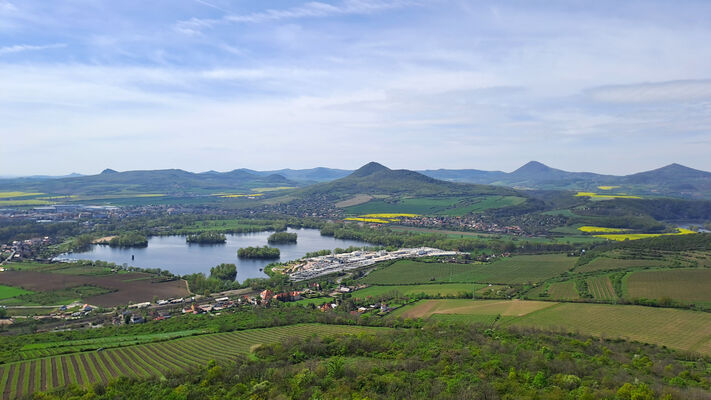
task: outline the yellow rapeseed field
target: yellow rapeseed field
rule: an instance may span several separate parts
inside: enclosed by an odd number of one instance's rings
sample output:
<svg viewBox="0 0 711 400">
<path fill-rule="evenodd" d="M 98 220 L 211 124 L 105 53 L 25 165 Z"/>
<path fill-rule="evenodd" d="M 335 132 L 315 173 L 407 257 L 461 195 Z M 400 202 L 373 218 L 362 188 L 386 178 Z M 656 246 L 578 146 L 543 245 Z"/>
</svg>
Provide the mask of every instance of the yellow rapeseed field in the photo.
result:
<svg viewBox="0 0 711 400">
<path fill-rule="evenodd" d="M 589 233 L 594 232 L 606 233 L 623 232 L 627 229 L 615 228 L 599 227 L 595 226 L 582 226 L 577 229 L 583 232 Z"/>
<path fill-rule="evenodd" d="M 620 186 L 598 186 L 597 188 L 601 190 L 610 190 L 620 188 Z"/>
<path fill-rule="evenodd" d="M 678 232 L 674 233 L 650 234 L 612 234 L 594 235 L 595 237 L 607 239 L 617 241 L 623 241 L 627 239 L 631 240 L 635 240 L 653 237 L 672 235 L 681 235 L 692 234 L 697 233 L 691 230 L 680 228 L 678 228 Z"/>
<path fill-rule="evenodd" d="M 34 193 L 15 191 L 10 191 L 6 192 L 0 192 L 0 198 L 11 198 L 18 197 L 35 196 L 45 194 L 43 193 Z"/>
<path fill-rule="evenodd" d="M 390 221 L 388 220 L 381 219 L 377 218 L 373 218 L 355 217 L 348 217 L 344 220 L 353 221 L 365 222 L 380 223 L 390 223 Z"/>
<path fill-rule="evenodd" d="M 359 217 L 368 218 L 387 218 L 412 217 L 416 217 L 420 216 L 418 214 L 402 213 L 375 213 L 373 214 L 368 214 L 362 215 Z"/>
<path fill-rule="evenodd" d="M 636 199 L 640 199 L 642 198 L 638 196 L 626 195 L 617 195 L 599 194 L 592 192 L 579 192 L 574 196 L 579 197 L 588 197 L 593 198 L 610 199 L 617 198 Z"/>
</svg>

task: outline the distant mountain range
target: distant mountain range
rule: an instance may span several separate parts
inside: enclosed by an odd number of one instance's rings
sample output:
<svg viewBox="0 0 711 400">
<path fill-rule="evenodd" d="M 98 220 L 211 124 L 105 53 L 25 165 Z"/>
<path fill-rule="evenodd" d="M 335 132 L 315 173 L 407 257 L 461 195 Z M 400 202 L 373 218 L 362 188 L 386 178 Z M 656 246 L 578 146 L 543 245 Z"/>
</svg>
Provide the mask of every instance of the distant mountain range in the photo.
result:
<svg viewBox="0 0 711 400">
<path fill-rule="evenodd" d="M 212 194 L 216 192 L 232 192 L 257 188 L 294 187 L 301 185 L 278 174 L 257 174 L 248 172 L 244 170 L 236 170 L 222 173 L 213 171 L 201 173 L 193 173 L 178 169 L 156 170 L 146 170 L 119 172 L 110 169 L 105 169 L 101 174 L 73 177 L 44 179 L 30 178 L 21 178 L 0 180 L 0 190 L 16 190 L 71 195 L 93 195 L 147 193 L 157 193 L 177 195 L 190 194 Z"/>
<path fill-rule="evenodd" d="M 673 164 L 657 169 L 625 176 L 605 175 L 586 172 L 570 172 L 549 167 L 539 162 L 532 161 L 510 173 L 498 171 L 463 170 L 426 170 L 421 173 L 435 178 L 449 181 L 508 186 L 521 189 L 560 190 L 575 190 L 593 192 L 600 192 L 600 187 L 607 187 L 608 191 L 631 194 L 691 198 L 711 198 L 711 173 L 694 169 L 677 164 Z"/>
<path fill-rule="evenodd" d="M 330 193 L 337 196 L 358 193 L 395 193 L 432 194 L 462 192 L 493 193 L 504 187 L 519 189 L 600 192 L 604 189 L 604 193 L 688 198 L 711 199 L 711 173 L 673 164 L 654 170 L 624 176 L 606 175 L 587 172 L 570 172 L 549 167 L 539 162 L 531 161 L 511 173 L 470 169 L 445 169 L 414 171 L 404 170 L 392 170 L 372 161 L 356 171 L 321 167 L 308 169 L 286 169 L 267 171 L 237 169 L 227 172 L 212 171 L 195 173 L 177 169 L 118 172 L 108 169 L 97 175 L 73 175 L 62 177 L 38 176 L 0 179 L 0 190 L 37 191 L 56 194 L 91 194 L 142 193 L 193 194 L 248 190 L 256 188 L 299 187 L 302 194 Z M 493 189 L 487 185 L 494 185 L 500 189 Z"/>
</svg>

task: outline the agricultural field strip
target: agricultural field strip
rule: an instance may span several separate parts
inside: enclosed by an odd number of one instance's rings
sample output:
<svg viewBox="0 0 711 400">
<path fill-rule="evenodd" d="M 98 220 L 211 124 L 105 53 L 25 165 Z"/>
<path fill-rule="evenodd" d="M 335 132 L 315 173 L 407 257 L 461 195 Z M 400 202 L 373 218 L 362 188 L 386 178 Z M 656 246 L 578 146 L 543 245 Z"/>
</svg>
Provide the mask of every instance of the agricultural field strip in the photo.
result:
<svg viewBox="0 0 711 400">
<path fill-rule="evenodd" d="M 119 347 L 163 341 L 190 336 L 197 334 L 203 334 L 208 332 L 197 330 L 192 330 L 188 331 L 182 331 L 169 334 L 140 335 L 136 336 L 107 338 L 89 339 L 66 342 L 58 342 L 31 344 L 25 345 L 20 351 L 22 359 L 31 359 L 45 357 L 53 355 L 64 354 L 82 351 L 94 350 L 100 347 L 108 348 Z"/>
<path fill-rule="evenodd" d="M 357 327 L 322 325 L 298 325 L 282 327 L 256 329 L 179 338 L 172 340 L 104 350 L 60 355 L 16 362 L 1 366 L 0 383 L 0 392 L 4 399 L 25 395 L 37 390 L 47 390 L 62 386 L 71 382 L 83 385 L 91 382 L 106 381 L 121 375 L 136 377 L 156 376 L 162 377 L 174 370 L 185 370 L 204 363 L 211 359 L 220 359 L 247 352 L 255 344 L 278 341 L 287 337 L 306 337 L 312 334 L 331 334 L 367 330 L 367 328 Z M 212 349 L 214 354 L 208 354 L 207 349 Z"/>
<path fill-rule="evenodd" d="M 103 382 L 108 381 L 110 376 L 114 376 L 109 369 L 109 368 L 104 362 L 98 355 L 100 353 L 88 353 L 87 357 L 90 359 L 92 364 L 96 365 L 96 368 L 99 375 L 99 379 Z"/>
<path fill-rule="evenodd" d="M 711 270 L 706 268 L 686 269 L 675 268 L 677 269 L 659 269 L 633 272 L 627 275 L 625 283 L 625 295 L 630 298 L 642 298 L 655 299 L 666 297 L 679 301 L 690 303 L 711 303 L 711 292 L 709 288 L 711 281 Z"/>
<path fill-rule="evenodd" d="M 119 362 L 113 358 L 107 355 L 103 352 L 97 352 L 98 356 L 102 359 L 109 368 L 111 372 L 110 376 L 129 375 L 130 371 L 121 368 L 127 368 L 124 366 L 119 366 Z"/>
<path fill-rule="evenodd" d="M 604 300 L 613 300 L 617 299 L 617 296 L 612 285 L 611 281 L 607 275 L 599 276 L 587 278 L 588 290 L 590 294 L 592 294 L 595 299 Z"/>
<path fill-rule="evenodd" d="M 30 382 L 29 375 L 30 369 L 28 364 L 24 364 L 21 366 L 20 373 L 22 385 L 18 388 L 17 393 L 18 393 L 18 397 L 28 393 L 28 389 L 29 383 Z"/>
<path fill-rule="evenodd" d="M 571 281 L 565 282 L 556 282 L 551 284 L 548 290 L 549 297 L 552 299 L 579 299 L 579 294 L 575 286 L 575 282 Z"/>
</svg>

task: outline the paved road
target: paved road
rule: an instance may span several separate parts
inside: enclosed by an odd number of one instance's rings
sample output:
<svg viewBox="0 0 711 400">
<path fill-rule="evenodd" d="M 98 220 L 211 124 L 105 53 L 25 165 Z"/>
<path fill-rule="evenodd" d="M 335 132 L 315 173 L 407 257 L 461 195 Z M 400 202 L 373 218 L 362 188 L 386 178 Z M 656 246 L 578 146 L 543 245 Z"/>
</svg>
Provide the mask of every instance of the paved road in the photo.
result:
<svg viewBox="0 0 711 400">
<path fill-rule="evenodd" d="M 1 263 L 0 261 L 0 266 L 4 265 L 8 260 L 11 260 L 16 253 L 16 252 L 17 251 L 13 250 L 9 257 L 4 260 Z"/>
</svg>

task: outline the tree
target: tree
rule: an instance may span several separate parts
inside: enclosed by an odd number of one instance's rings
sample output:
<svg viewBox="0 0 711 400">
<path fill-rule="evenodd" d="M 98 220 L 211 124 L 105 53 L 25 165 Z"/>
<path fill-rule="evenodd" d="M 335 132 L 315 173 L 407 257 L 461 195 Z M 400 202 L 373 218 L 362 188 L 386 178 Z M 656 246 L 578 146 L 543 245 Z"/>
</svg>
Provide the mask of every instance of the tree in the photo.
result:
<svg viewBox="0 0 711 400">
<path fill-rule="evenodd" d="M 237 273 L 236 264 L 231 264 L 223 263 L 215 267 L 211 268 L 210 273 L 210 278 L 214 278 L 227 281 L 235 281 Z"/>
</svg>

